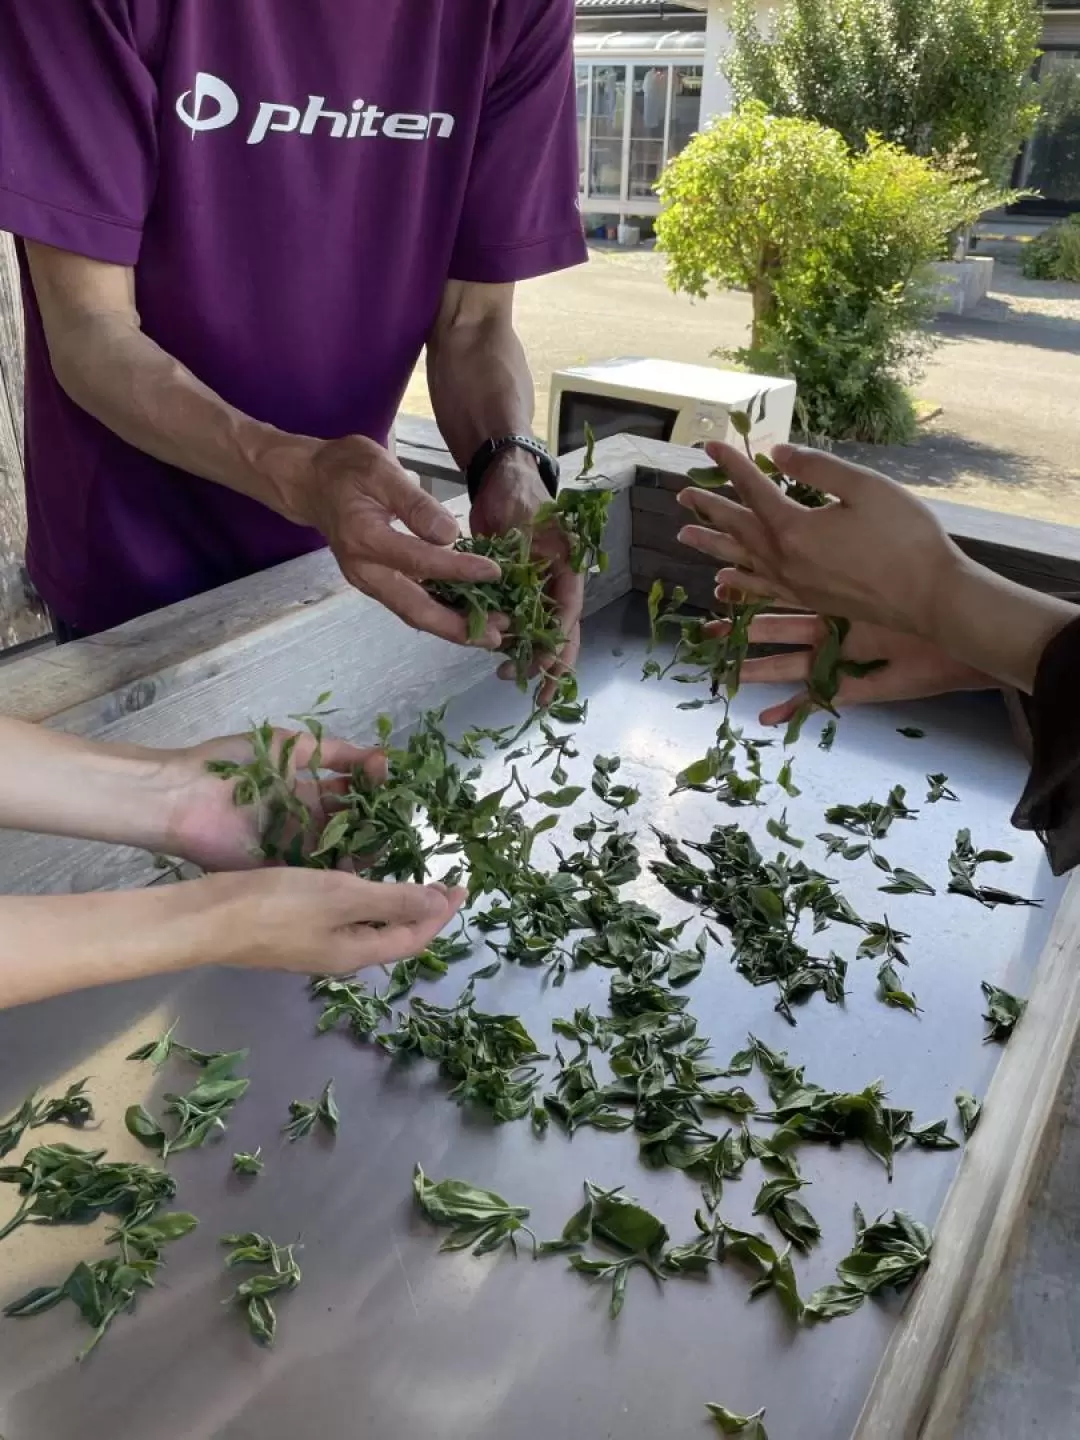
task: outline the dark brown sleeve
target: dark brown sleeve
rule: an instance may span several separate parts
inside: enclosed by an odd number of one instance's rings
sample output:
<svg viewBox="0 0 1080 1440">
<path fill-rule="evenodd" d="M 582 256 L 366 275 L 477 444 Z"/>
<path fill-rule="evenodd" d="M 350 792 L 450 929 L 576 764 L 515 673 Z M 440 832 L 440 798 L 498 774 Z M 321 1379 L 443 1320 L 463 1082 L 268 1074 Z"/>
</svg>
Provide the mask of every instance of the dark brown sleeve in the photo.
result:
<svg viewBox="0 0 1080 1440">
<path fill-rule="evenodd" d="M 1031 771 L 1027 786 L 1013 816 L 1013 824 L 1019 829 L 1036 832 L 1044 843 L 1054 873 L 1060 875 L 1080 864 L 1080 618 L 1066 626 L 1048 645 L 1039 664 L 1032 695 L 1024 704 L 1031 735 Z"/>
</svg>

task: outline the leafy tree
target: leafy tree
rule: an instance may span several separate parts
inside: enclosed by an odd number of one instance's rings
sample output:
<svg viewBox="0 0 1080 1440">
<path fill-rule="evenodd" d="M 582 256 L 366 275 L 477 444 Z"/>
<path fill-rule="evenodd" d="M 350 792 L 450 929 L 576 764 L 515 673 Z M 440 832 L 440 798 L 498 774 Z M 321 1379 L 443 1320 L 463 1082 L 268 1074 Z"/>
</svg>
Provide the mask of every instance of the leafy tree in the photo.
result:
<svg viewBox="0 0 1080 1440">
<path fill-rule="evenodd" d="M 999 192 L 959 161 L 933 163 L 877 138 L 853 152 L 838 133 L 812 121 L 770 116 L 762 103 L 750 102 L 705 130 L 670 164 L 659 186 L 665 209 L 657 224 L 658 242 L 668 257 L 668 278 L 672 288 L 702 299 L 713 289 L 741 288 L 754 300 L 750 345 L 733 358 L 767 373 L 796 376 L 802 428 L 810 434 L 884 442 L 909 439 L 914 426 L 914 407 L 904 387 L 932 343 L 925 326 L 935 302 L 926 266 L 945 252 L 947 237 L 998 200 Z"/>
<path fill-rule="evenodd" d="M 1004 184 L 1020 144 L 1037 124 L 1040 103 L 1032 73 L 1042 26 L 1037 0 L 786 0 L 775 16 L 772 33 L 761 32 L 753 0 L 734 0 L 731 24 L 734 44 L 725 66 L 737 105 L 758 99 L 775 115 L 815 120 L 838 131 L 852 148 L 862 148 L 873 133 L 918 155 L 945 154 L 967 148 L 985 177 Z"/>
</svg>

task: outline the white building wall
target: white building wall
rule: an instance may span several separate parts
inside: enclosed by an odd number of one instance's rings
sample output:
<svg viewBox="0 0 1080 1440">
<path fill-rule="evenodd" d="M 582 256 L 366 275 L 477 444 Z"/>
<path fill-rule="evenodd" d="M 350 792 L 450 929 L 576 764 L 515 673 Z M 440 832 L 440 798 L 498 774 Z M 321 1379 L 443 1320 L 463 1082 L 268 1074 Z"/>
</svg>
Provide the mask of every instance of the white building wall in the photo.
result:
<svg viewBox="0 0 1080 1440">
<path fill-rule="evenodd" d="M 722 62 L 731 45 L 731 34 L 728 24 L 732 0 L 709 0 L 702 98 L 702 128 L 715 117 L 730 113 L 732 106 L 731 88 L 721 69 Z M 760 26 L 763 30 L 768 28 L 770 15 L 775 7 L 773 0 L 756 0 Z"/>
</svg>

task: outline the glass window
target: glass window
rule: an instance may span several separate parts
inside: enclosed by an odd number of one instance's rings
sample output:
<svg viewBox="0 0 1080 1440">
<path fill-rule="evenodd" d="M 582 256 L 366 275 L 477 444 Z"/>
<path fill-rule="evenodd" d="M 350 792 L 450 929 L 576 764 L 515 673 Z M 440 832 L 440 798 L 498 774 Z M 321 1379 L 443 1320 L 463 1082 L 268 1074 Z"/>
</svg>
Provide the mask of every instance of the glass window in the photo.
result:
<svg viewBox="0 0 1080 1440">
<path fill-rule="evenodd" d="M 1030 144 L 1021 176 L 1022 187 L 1036 189 L 1044 200 L 1072 206 L 1080 204 L 1080 49 L 1046 51 L 1042 57 L 1039 75 L 1043 112 L 1038 129 Z"/>
<path fill-rule="evenodd" d="M 698 66 L 677 66 L 673 68 L 672 81 L 671 116 L 668 152 L 669 159 L 683 150 L 700 127 L 703 67 Z"/>
<path fill-rule="evenodd" d="M 671 75 L 671 66 L 635 66 L 633 78 L 629 180 L 629 197 L 653 197 L 655 186 L 664 168 L 668 104 Z"/>
<path fill-rule="evenodd" d="M 579 169 L 579 193 L 586 193 L 586 157 L 588 153 L 588 110 L 590 66 L 578 64 L 575 68 L 576 81 Z"/>
<path fill-rule="evenodd" d="M 592 124 L 589 148 L 589 194 L 594 197 L 621 198 L 623 137 L 625 109 L 626 66 L 598 65 L 592 66 Z"/>
</svg>

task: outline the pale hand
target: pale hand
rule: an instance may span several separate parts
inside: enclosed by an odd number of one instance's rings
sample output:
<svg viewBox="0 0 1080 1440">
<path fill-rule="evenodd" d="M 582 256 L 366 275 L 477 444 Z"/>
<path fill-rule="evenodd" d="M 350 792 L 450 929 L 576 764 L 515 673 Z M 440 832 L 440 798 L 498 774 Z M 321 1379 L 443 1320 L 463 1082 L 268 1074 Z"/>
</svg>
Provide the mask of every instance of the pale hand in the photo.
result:
<svg viewBox="0 0 1080 1440">
<path fill-rule="evenodd" d="M 839 706 L 890 702 L 929 697 L 955 691 L 994 688 L 995 680 L 957 661 L 931 643 L 910 635 L 857 621 L 853 623 L 842 648 L 843 658 L 858 662 L 886 659 L 888 665 L 861 677 L 843 675 L 834 703 Z M 760 723 L 769 726 L 786 725 L 808 700 L 806 687 L 817 650 L 828 632 L 819 616 L 775 614 L 757 616 L 752 622 L 748 636 L 752 644 L 802 646 L 798 651 L 746 660 L 741 668 L 742 683 L 798 685 L 800 689 L 786 700 L 768 707 L 760 713 Z M 720 620 L 706 627 L 711 634 L 723 634 L 728 623 Z"/>
<path fill-rule="evenodd" d="M 175 888 L 191 906 L 194 945 L 206 963 L 290 971 L 305 974 L 347 974 L 366 967 L 392 963 L 419 953 L 454 919 L 466 897 L 465 889 L 372 882 L 341 872 L 280 868 L 242 875 L 216 875 Z"/>
<path fill-rule="evenodd" d="M 168 753 L 163 757 L 160 784 L 164 792 L 164 833 L 159 846 L 163 853 L 195 864 L 208 871 L 255 869 L 264 864 L 259 847 L 266 818 L 258 805 L 237 806 L 232 798 L 236 782 L 213 774 L 206 768 L 211 761 L 248 762 L 251 758 L 251 742 L 245 735 L 215 739 L 192 748 Z M 328 736 L 322 740 L 321 768 L 328 774 L 315 777 L 306 771 L 317 743 L 311 735 L 301 734 L 293 751 L 290 769 L 298 799 L 311 811 L 313 833 L 316 837 L 332 814 L 333 800 L 349 786 L 353 772 L 360 768 L 373 783 L 380 784 L 386 779 L 386 758 L 382 751 L 357 747 Z M 276 757 L 292 731 L 274 731 L 273 753 Z"/>
<path fill-rule="evenodd" d="M 811 510 L 792 501 L 742 453 L 727 445 L 712 445 L 707 451 L 728 475 L 741 502 L 692 488 L 680 493 L 680 502 L 706 524 L 686 526 L 679 538 L 703 553 L 730 563 L 716 578 L 721 589 L 829 615 L 861 620 L 929 638 L 936 634 L 936 620 L 954 579 L 967 563 L 932 512 L 905 488 L 882 475 L 818 451 L 787 445 L 775 447 L 773 457 L 783 473 L 830 496 L 835 503 Z"/>
<path fill-rule="evenodd" d="M 499 578 L 499 567 L 489 559 L 457 553 L 452 548 L 460 533 L 455 518 L 382 447 L 359 435 L 319 444 L 301 484 L 293 492 L 292 506 L 296 518 L 322 532 L 346 579 L 357 589 L 377 600 L 411 626 L 454 643 L 499 649 L 502 627 L 496 617 L 490 617 L 484 634 L 475 643 L 468 640 L 466 618 L 430 596 L 422 587 L 425 580 L 484 582 Z M 403 521 L 408 533 L 394 527 L 394 521 Z"/>
<path fill-rule="evenodd" d="M 532 532 L 531 551 L 549 562 L 548 592 L 556 607 L 559 626 L 566 639 L 561 652 L 534 667 L 534 674 L 542 670 L 546 678 L 537 699 L 544 706 L 552 700 L 559 677 L 576 666 L 580 648 L 585 585 L 584 576 L 576 574 L 569 565 L 569 544 L 559 524 L 552 524 Z M 496 460 L 484 480 L 471 513 L 471 528 L 475 534 L 498 535 L 513 529 L 530 530 L 537 511 L 551 499 L 532 460 L 509 450 Z M 498 671 L 502 679 L 514 679 L 516 668 L 509 662 Z"/>
</svg>

